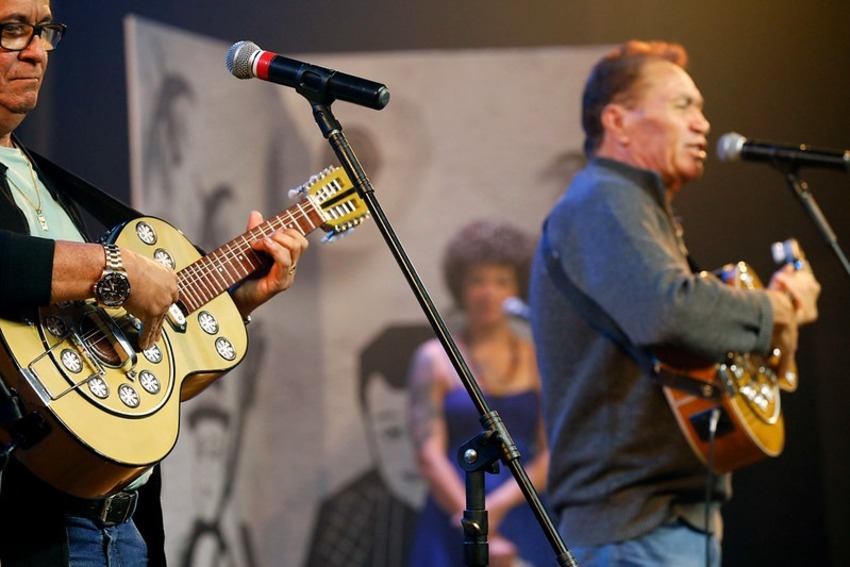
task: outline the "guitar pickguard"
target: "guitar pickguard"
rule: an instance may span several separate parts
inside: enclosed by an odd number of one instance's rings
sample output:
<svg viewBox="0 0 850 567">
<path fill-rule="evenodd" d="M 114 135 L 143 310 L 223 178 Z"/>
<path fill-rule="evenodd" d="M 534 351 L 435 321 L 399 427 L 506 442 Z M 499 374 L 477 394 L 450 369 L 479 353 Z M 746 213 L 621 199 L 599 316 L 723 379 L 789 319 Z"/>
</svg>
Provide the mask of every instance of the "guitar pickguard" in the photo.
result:
<svg viewBox="0 0 850 567">
<path fill-rule="evenodd" d="M 115 416 L 131 418 L 143 417 L 159 410 L 173 393 L 175 382 L 173 352 L 168 334 L 150 348 L 142 351 L 138 347 L 139 322 L 122 310 L 109 312 L 88 302 L 76 302 L 69 304 L 53 305 L 41 311 L 39 329 L 45 352 L 27 366 L 52 400 L 71 395 L 82 396 L 90 403 Z"/>
</svg>

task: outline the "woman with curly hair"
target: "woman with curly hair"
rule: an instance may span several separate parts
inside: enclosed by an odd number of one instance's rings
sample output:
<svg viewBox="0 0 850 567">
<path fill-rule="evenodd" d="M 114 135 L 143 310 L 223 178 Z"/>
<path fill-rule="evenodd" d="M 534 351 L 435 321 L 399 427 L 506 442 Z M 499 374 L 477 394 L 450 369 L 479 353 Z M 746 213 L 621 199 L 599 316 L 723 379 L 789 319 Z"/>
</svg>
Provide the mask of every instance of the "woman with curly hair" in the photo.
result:
<svg viewBox="0 0 850 567">
<path fill-rule="evenodd" d="M 543 488 L 549 457 L 543 432 L 539 393 L 540 383 L 533 346 L 527 335 L 518 332 L 504 308 L 505 301 L 513 297 L 527 298 L 529 273 L 535 242 L 527 233 L 508 223 L 483 219 L 467 225 L 448 242 L 442 266 L 446 284 L 457 307 L 463 314 L 463 323 L 455 339 L 464 359 L 493 409 L 499 412 L 523 457 L 523 462 L 532 481 L 539 490 Z M 464 474 L 454 458 L 457 448 L 481 430 L 478 414 L 442 346 L 436 338 L 420 346 L 414 357 L 410 374 L 412 427 L 416 452 L 421 472 L 429 487 L 429 496 L 419 519 L 411 560 L 412 567 L 463 566 L 463 534 L 460 522 L 466 503 Z M 490 566 L 551 565 L 554 555 L 509 470 L 500 466 L 500 474 L 485 474 L 487 508 L 489 522 Z"/>
</svg>

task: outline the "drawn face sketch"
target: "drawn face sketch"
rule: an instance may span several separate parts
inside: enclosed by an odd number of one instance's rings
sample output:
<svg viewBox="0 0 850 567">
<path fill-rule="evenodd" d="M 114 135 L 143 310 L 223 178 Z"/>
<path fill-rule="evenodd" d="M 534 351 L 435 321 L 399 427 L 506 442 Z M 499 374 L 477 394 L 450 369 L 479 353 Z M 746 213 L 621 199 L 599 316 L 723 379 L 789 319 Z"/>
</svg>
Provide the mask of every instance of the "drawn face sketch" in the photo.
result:
<svg viewBox="0 0 850 567">
<path fill-rule="evenodd" d="M 190 433 L 193 443 L 194 453 L 191 465 L 192 475 L 193 504 L 196 518 L 208 522 L 214 522 L 221 511 L 223 504 L 226 471 L 228 459 L 228 425 L 231 417 L 226 410 L 216 405 L 204 405 L 194 409 L 189 417 Z"/>
<path fill-rule="evenodd" d="M 407 413 L 408 402 L 406 389 L 391 388 L 380 373 L 374 372 L 369 375 L 366 391 L 366 424 L 374 449 L 376 464 L 380 474 L 393 496 L 415 508 L 420 507 L 425 495 L 425 486 L 421 479 L 413 453 Z"/>
<path fill-rule="evenodd" d="M 176 73 L 165 75 L 155 97 L 150 122 L 146 125 L 143 154 L 145 176 L 142 205 L 146 213 L 166 220 L 192 235 L 193 228 L 191 211 L 195 210 L 196 200 L 201 192 L 200 180 L 192 159 L 190 148 L 195 144 L 192 117 L 197 115 L 197 101 L 189 79 Z"/>
</svg>

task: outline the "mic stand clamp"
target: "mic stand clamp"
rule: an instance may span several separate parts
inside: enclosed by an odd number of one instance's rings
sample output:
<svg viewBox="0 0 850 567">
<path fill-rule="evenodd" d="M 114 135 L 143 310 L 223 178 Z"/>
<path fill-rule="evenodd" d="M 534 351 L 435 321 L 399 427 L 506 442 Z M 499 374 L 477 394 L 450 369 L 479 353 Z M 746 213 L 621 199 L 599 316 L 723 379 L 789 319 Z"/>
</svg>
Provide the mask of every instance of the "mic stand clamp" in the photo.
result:
<svg viewBox="0 0 850 567">
<path fill-rule="evenodd" d="M 460 446 L 457 453 L 457 461 L 465 472 L 466 494 L 466 506 L 461 523 L 464 535 L 464 565 L 471 567 L 486 567 L 489 563 L 489 546 L 487 539 L 489 531 L 488 516 L 485 505 L 485 473 L 497 474 L 499 470 L 499 461 L 502 454 L 499 430 L 505 428 L 497 411 L 492 411 L 480 419 L 486 426 L 489 422 L 490 426 Z"/>
</svg>

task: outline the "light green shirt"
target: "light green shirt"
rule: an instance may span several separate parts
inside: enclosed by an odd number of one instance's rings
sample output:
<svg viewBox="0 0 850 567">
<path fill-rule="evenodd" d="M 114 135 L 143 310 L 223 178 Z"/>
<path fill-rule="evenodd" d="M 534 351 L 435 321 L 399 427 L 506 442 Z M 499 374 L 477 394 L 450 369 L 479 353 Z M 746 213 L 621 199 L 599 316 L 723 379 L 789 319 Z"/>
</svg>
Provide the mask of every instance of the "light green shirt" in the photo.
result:
<svg viewBox="0 0 850 567">
<path fill-rule="evenodd" d="M 27 218 L 31 235 L 58 240 L 85 242 L 84 238 L 64 208 L 58 203 L 33 171 L 28 159 L 19 148 L 9 148 L 0 146 L 0 159 L 8 168 L 6 175 L 13 198 Z M 44 228 L 38 213 L 39 208 L 46 228 Z"/>
</svg>

